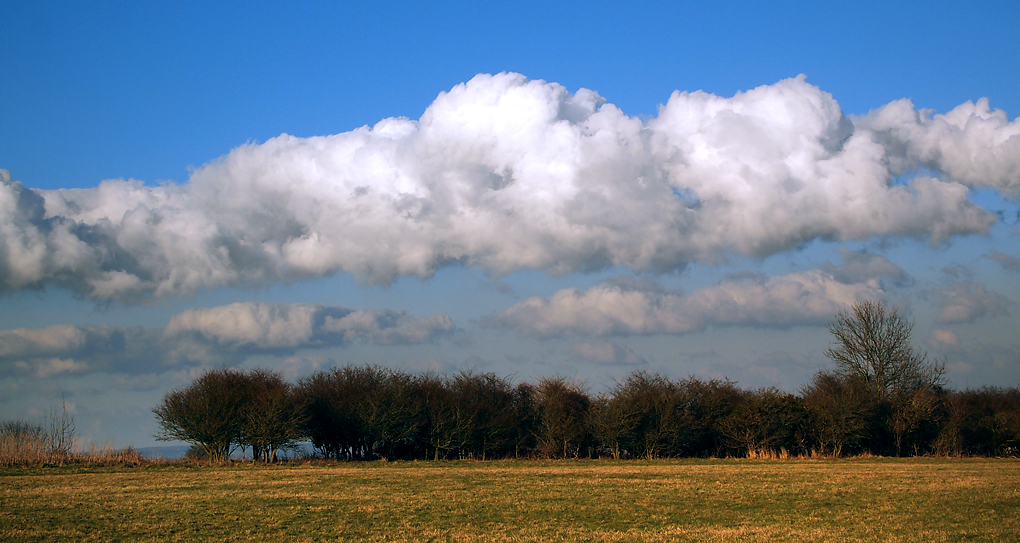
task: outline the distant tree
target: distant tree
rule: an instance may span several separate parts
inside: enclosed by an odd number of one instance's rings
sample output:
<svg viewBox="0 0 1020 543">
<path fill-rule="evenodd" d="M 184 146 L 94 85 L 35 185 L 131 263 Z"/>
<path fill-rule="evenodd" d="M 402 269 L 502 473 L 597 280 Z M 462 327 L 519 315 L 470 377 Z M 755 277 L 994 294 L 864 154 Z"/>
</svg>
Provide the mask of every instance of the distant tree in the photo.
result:
<svg viewBox="0 0 1020 543">
<path fill-rule="evenodd" d="M 535 448 L 537 427 L 540 416 L 538 408 L 537 391 L 535 387 L 529 383 L 520 383 L 515 387 L 513 392 L 512 415 L 514 422 L 511 438 L 514 458 L 532 454 Z"/>
<path fill-rule="evenodd" d="M 342 408 L 340 400 L 337 396 L 339 392 L 339 381 L 336 371 L 331 372 L 320 371 L 300 380 L 297 389 L 305 414 L 304 432 L 311 441 L 315 450 L 325 458 L 339 459 L 344 458 L 346 452 L 343 426 L 348 423 L 347 414 Z"/>
<path fill-rule="evenodd" d="M 627 403 L 623 401 L 618 394 L 601 394 L 593 400 L 590 406 L 588 426 L 595 442 L 600 455 L 606 454 L 616 460 L 626 457 L 629 452 L 628 446 L 634 438 L 635 431 L 638 425 L 638 414 L 632 411 Z"/>
<path fill-rule="evenodd" d="M 48 435 L 43 426 L 19 419 L 0 422 L 0 465 L 34 462 L 38 461 L 49 456 L 50 450 Z"/>
<path fill-rule="evenodd" d="M 160 404 L 153 409 L 161 430 L 155 435 L 158 440 L 171 441 L 176 440 L 185 441 L 203 448 L 211 461 L 226 460 L 241 440 L 242 414 L 245 398 L 245 376 L 240 372 L 228 369 L 207 371 L 188 386 L 166 394 Z"/>
<path fill-rule="evenodd" d="M 358 400 L 354 405 L 355 418 L 362 433 L 364 451 L 361 458 L 368 459 L 394 459 L 408 456 L 409 450 L 414 448 L 414 441 L 420 432 L 422 419 L 417 405 L 417 393 L 413 377 L 403 372 L 375 367 L 365 367 L 358 375 L 361 380 L 357 383 L 361 388 Z"/>
<path fill-rule="evenodd" d="M 588 434 L 586 425 L 590 403 L 590 399 L 582 387 L 561 378 L 545 378 L 540 381 L 536 388 L 539 417 L 536 434 L 539 452 L 548 457 L 556 458 L 579 457 L 583 448 L 587 443 Z"/>
<path fill-rule="evenodd" d="M 66 402 L 62 401 L 60 412 L 53 408 L 47 411 L 46 426 L 27 422 L 21 419 L 10 420 L 0 423 L 0 464 L 11 463 L 70 460 L 74 458 L 76 443 L 74 417 L 67 411 Z"/>
<path fill-rule="evenodd" d="M 455 444 L 462 441 L 462 436 L 469 431 L 458 405 L 446 379 L 430 374 L 418 377 L 417 384 L 421 397 L 423 413 L 425 419 L 422 431 L 422 438 L 423 444 L 431 453 L 432 459 L 436 461 L 447 458 L 448 454 L 455 448 Z"/>
<path fill-rule="evenodd" d="M 208 461 L 209 459 L 206 449 L 198 445 L 191 444 L 185 452 L 184 457 L 186 460 L 195 461 Z"/>
<path fill-rule="evenodd" d="M 981 389 L 950 393 L 946 399 L 947 409 L 947 420 L 941 429 L 936 451 L 945 454 L 959 454 L 993 456 L 1020 456 L 1020 388 L 985 387 Z"/>
<path fill-rule="evenodd" d="M 502 456 L 510 449 L 514 440 L 514 390 L 507 379 L 500 377 L 493 373 L 478 374 L 470 371 L 462 371 L 454 376 L 451 385 L 457 404 L 466 415 L 468 428 L 460 450 L 462 455 L 483 459 Z"/>
<path fill-rule="evenodd" d="M 776 453 L 784 451 L 798 455 L 807 451 L 809 416 L 801 398 L 781 391 L 774 387 L 745 392 L 733 412 L 721 422 L 721 427 L 723 432 L 730 441 L 732 446 L 748 454 L 761 453 Z"/>
<path fill-rule="evenodd" d="M 617 427 L 623 447 L 628 454 L 649 459 L 678 455 L 683 434 L 682 413 L 684 399 L 682 387 L 664 376 L 645 372 L 633 372 L 613 389 L 613 397 L 605 413 Z"/>
<path fill-rule="evenodd" d="M 895 452 L 897 456 L 926 454 L 933 451 L 941 429 L 948 417 L 946 394 L 941 388 L 924 387 L 916 390 L 895 404 L 889 423 L 894 439 Z"/>
<path fill-rule="evenodd" d="M 305 429 L 314 446 L 323 456 L 340 460 L 366 459 L 372 456 L 376 441 L 384 430 L 373 430 L 370 425 L 386 420 L 388 400 L 379 393 L 387 378 L 387 370 L 374 366 L 346 366 L 328 371 L 321 371 L 301 380 L 298 386 L 307 417 Z"/>
<path fill-rule="evenodd" d="M 672 456 L 717 457 L 742 454 L 746 451 L 733 447 L 731 440 L 727 438 L 723 429 L 724 422 L 742 401 L 743 393 L 732 381 L 715 379 L 704 381 L 693 377 L 678 383 L 680 396 L 679 400 L 680 416 L 676 423 L 679 436 L 679 447 Z"/>
<path fill-rule="evenodd" d="M 255 369 L 244 375 L 244 398 L 241 410 L 241 443 L 252 448 L 253 459 L 274 462 L 278 451 L 282 448 L 294 445 L 303 436 L 303 426 L 308 417 L 300 402 L 300 397 L 294 387 L 285 381 L 279 373 L 261 369 Z"/>
<path fill-rule="evenodd" d="M 877 417 L 879 407 L 877 399 L 870 389 L 868 383 L 859 377 L 818 371 L 802 392 L 804 404 L 812 414 L 815 439 L 823 452 L 837 456 L 847 453 L 862 452 L 872 433 L 872 426 Z"/>
<path fill-rule="evenodd" d="M 41 425 L 32 423 L 19 418 L 20 419 L 6 420 L 0 424 L 0 436 L 7 437 L 14 439 L 28 439 L 41 442 L 46 441 L 46 431 Z"/>
<path fill-rule="evenodd" d="M 828 328 L 836 343 L 824 352 L 836 365 L 836 373 L 849 377 L 862 379 L 876 395 L 885 400 L 894 396 L 906 396 L 919 388 L 940 386 L 944 385 L 945 364 L 940 361 L 929 361 L 926 354 L 916 351 L 910 342 L 913 324 L 899 315 L 896 309 L 889 310 L 880 302 L 863 301 L 854 303 L 848 310 L 840 310 Z"/>
</svg>

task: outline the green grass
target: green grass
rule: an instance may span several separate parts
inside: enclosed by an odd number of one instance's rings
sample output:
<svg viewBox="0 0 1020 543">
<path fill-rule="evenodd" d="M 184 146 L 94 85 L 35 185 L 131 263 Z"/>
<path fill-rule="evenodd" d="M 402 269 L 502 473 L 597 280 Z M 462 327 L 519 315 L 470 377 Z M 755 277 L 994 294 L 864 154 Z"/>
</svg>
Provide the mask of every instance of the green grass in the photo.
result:
<svg viewBox="0 0 1020 543">
<path fill-rule="evenodd" d="M 270 466 L 236 465 L 224 466 L 152 465 L 136 468 L 0 468 L 0 540 L 121 540 L 188 541 L 199 540 L 392 541 L 1014 541 L 1020 539 L 1020 461 L 991 459 L 863 459 L 841 460 L 697 460 L 642 462 L 580 461 L 324 464 Z"/>
</svg>

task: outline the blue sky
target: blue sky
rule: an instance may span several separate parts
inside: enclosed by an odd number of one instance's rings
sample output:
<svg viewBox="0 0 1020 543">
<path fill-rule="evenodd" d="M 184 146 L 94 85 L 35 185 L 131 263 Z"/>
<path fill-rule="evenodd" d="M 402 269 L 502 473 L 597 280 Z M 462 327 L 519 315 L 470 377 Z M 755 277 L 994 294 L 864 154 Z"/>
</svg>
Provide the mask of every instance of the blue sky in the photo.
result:
<svg viewBox="0 0 1020 543">
<path fill-rule="evenodd" d="M 9 172 L 0 216 L 0 418 L 38 418 L 65 397 L 85 438 L 141 447 L 153 443 L 152 405 L 209 366 L 270 367 L 294 379 L 337 364 L 372 363 L 414 371 L 487 370 L 525 380 L 556 374 L 586 381 L 596 393 L 632 370 L 736 379 L 742 387 L 776 386 L 795 391 L 826 363 L 826 322 L 844 301 L 875 297 L 915 319 L 915 345 L 947 360 L 951 385 L 958 388 L 1020 383 L 1018 324 L 1020 137 L 1015 3 L 721 2 L 707 3 L 375 3 L 361 7 L 329 3 L 95 4 L 5 3 L 0 44 L 0 167 Z"/>
</svg>

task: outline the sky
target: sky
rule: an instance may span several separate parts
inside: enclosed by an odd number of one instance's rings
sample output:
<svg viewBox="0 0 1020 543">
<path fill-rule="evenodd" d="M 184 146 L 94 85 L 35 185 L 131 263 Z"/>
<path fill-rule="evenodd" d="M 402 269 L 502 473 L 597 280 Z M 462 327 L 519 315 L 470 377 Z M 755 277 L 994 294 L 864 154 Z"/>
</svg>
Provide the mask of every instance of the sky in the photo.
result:
<svg viewBox="0 0 1020 543">
<path fill-rule="evenodd" d="M 912 321 L 915 348 L 946 363 L 950 388 L 1020 385 L 1020 71 L 1016 2 L 559 2 L 436 2 L 153 3 L 3 2 L 0 11 L 0 418 L 40 421 L 64 404 L 84 442 L 141 447 L 156 445 L 153 406 L 209 368 L 270 368 L 293 380 L 346 364 L 373 364 L 415 373 L 493 372 L 520 382 L 561 375 L 601 394 L 632 371 L 733 380 L 743 388 L 774 387 L 797 393 L 817 371 L 830 370 L 828 322 L 853 301 L 878 300 Z"/>
</svg>

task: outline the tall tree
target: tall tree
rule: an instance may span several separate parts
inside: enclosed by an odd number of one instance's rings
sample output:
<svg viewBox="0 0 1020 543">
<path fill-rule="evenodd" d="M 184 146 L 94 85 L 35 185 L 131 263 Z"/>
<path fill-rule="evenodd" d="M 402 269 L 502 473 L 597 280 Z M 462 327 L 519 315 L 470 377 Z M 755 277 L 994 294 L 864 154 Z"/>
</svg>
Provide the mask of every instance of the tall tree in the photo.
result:
<svg viewBox="0 0 1020 543">
<path fill-rule="evenodd" d="M 939 361 L 929 361 L 926 354 L 916 351 L 910 342 L 913 324 L 900 316 L 895 308 L 889 310 L 880 302 L 863 301 L 854 303 L 848 310 L 841 310 L 828 328 L 836 343 L 824 352 L 837 365 L 836 372 L 844 376 L 863 379 L 882 400 L 895 396 L 904 396 L 920 388 L 944 385 L 945 364 Z"/>
</svg>

